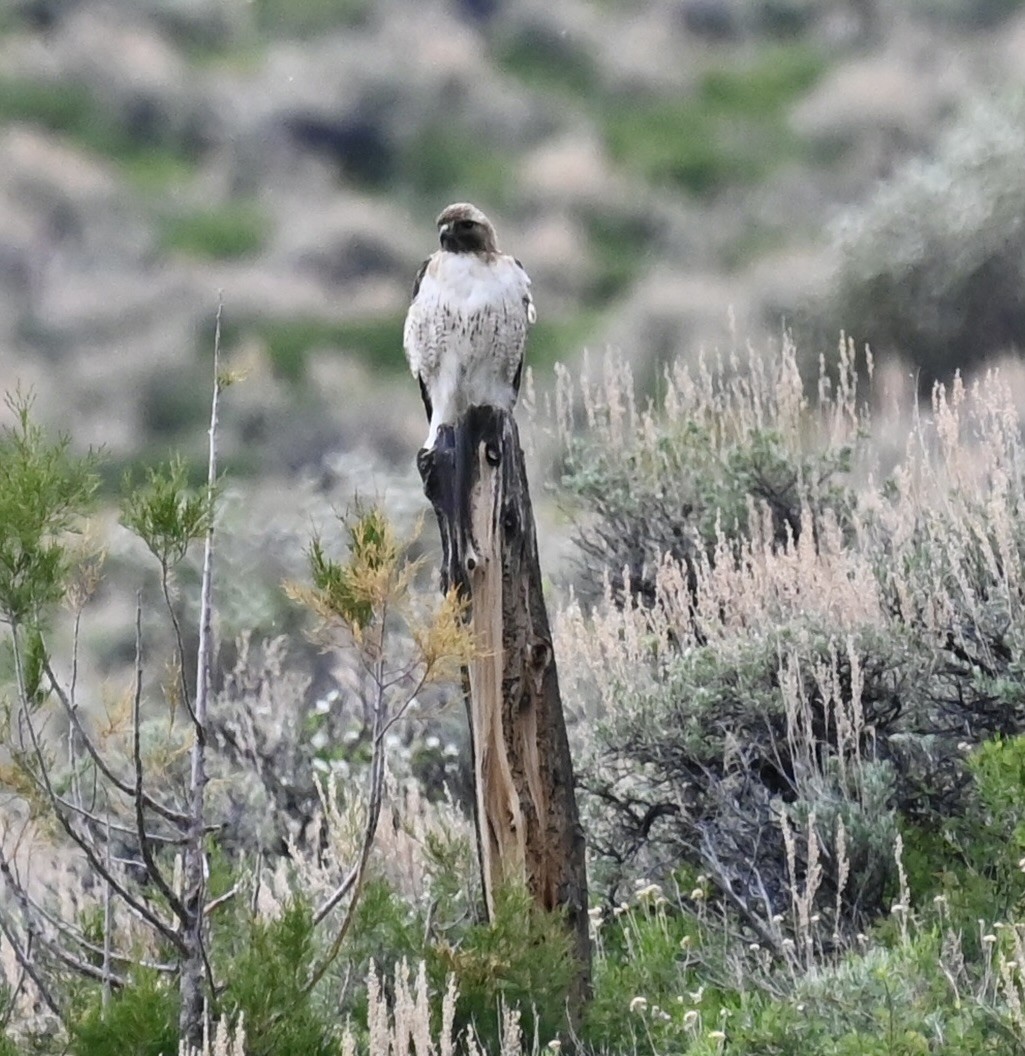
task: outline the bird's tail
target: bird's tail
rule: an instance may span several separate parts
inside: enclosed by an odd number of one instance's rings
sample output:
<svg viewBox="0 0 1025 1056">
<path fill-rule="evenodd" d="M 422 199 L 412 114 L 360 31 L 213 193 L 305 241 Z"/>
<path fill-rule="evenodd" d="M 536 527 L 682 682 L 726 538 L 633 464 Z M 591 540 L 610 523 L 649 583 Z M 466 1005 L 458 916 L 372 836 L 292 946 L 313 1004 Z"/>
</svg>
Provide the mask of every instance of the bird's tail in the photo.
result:
<svg viewBox="0 0 1025 1056">
<path fill-rule="evenodd" d="M 473 479 L 472 467 L 476 453 L 474 449 L 476 433 L 468 416 L 463 416 L 454 427 L 454 492 L 453 521 L 457 528 L 458 544 L 458 559 L 461 575 L 458 581 L 467 588 L 467 597 L 469 593 L 468 575 L 476 566 L 477 558 L 471 519 L 471 491 Z"/>
</svg>

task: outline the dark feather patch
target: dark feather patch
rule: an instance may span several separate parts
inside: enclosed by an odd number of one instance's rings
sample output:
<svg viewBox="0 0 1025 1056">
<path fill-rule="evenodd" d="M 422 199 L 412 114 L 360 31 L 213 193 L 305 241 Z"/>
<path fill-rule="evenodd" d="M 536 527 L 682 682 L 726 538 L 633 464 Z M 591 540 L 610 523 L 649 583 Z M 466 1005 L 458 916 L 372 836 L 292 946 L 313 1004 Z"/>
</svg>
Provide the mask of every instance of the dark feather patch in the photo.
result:
<svg viewBox="0 0 1025 1056">
<path fill-rule="evenodd" d="M 411 301 L 416 299 L 424 276 L 430 262 L 430 257 L 420 265 L 414 280 Z"/>
<path fill-rule="evenodd" d="M 426 411 L 428 422 L 431 421 L 433 410 L 432 404 L 427 387 L 423 379 L 422 375 L 418 375 L 418 381 L 422 398 Z"/>
</svg>

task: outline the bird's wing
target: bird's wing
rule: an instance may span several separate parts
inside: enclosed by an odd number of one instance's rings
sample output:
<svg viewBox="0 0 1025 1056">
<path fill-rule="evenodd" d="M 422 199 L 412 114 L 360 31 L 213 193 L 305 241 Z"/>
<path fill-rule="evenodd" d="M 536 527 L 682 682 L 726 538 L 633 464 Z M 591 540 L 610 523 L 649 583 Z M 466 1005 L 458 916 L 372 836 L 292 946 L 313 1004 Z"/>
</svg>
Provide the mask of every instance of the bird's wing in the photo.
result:
<svg viewBox="0 0 1025 1056">
<path fill-rule="evenodd" d="M 537 318 L 536 308 L 530 288 L 531 281 L 524 267 L 519 259 L 513 258 L 515 265 L 521 274 L 524 287 L 522 302 L 526 317 L 527 326 L 534 324 Z M 513 391 L 518 396 L 521 383 L 524 357 L 525 337 L 525 331 L 524 338 L 516 364 L 512 380 Z"/>
<path fill-rule="evenodd" d="M 419 292 L 422 280 L 432 259 L 427 257 L 420 265 L 415 276 L 413 286 L 411 297 L 411 302 L 415 300 Z"/>
<path fill-rule="evenodd" d="M 523 298 L 523 304 L 526 312 L 527 324 L 534 324 L 537 318 L 536 311 L 536 307 L 532 295 L 530 291 L 531 281 L 519 259 L 513 258 L 515 264 L 522 273 L 526 284 L 526 289 Z M 518 392 L 518 373 L 516 384 Z"/>
<path fill-rule="evenodd" d="M 403 340 L 404 349 L 411 370 L 418 382 L 428 421 L 431 420 L 433 409 L 427 386 L 420 368 L 422 356 L 421 351 L 418 346 L 419 342 L 415 332 L 415 328 L 410 325 L 417 311 L 416 304 L 422 281 L 432 258 L 428 258 L 421 263 L 414 278 L 410 307 L 408 312 L 404 329 Z"/>
</svg>

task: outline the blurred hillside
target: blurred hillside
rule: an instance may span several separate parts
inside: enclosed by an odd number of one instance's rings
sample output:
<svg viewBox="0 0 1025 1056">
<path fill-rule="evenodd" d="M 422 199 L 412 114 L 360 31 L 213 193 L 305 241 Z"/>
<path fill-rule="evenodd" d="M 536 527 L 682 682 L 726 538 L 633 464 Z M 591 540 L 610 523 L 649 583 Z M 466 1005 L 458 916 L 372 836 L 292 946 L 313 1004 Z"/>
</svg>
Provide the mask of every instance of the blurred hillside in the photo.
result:
<svg viewBox="0 0 1025 1056">
<path fill-rule="evenodd" d="M 337 454 L 368 446 L 406 470 L 424 429 L 401 353 L 401 323 L 415 266 L 434 245 L 433 217 L 451 199 L 482 204 L 533 276 L 540 318 L 528 355 L 537 370 L 611 342 L 641 364 L 728 343 L 730 311 L 741 339 L 770 331 L 824 294 L 838 258 L 829 227 L 841 208 L 862 204 L 909 156 L 928 154 L 967 101 L 1025 84 L 1025 16 L 1017 0 L 564 0 L 142 0 L 8 0 L 0 21 L 0 385 L 32 387 L 42 416 L 69 428 L 77 444 L 103 444 L 116 467 L 201 442 L 213 319 L 219 290 L 225 301 L 225 347 L 250 376 L 228 408 L 227 447 L 235 475 L 323 473 Z M 856 330 L 860 320 L 819 320 L 814 339 L 832 347 L 842 324 Z"/>
</svg>

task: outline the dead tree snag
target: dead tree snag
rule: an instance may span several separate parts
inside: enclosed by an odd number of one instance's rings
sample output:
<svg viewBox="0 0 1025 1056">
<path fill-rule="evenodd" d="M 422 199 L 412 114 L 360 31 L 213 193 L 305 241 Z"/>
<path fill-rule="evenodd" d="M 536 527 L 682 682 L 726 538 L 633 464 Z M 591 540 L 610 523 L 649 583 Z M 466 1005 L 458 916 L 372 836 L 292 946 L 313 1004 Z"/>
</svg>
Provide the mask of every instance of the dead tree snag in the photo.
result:
<svg viewBox="0 0 1025 1056">
<path fill-rule="evenodd" d="M 489 914 L 493 911 L 495 893 L 506 880 L 522 880 L 541 907 L 564 912 L 580 965 L 580 984 L 575 1003 L 583 1001 L 589 986 L 590 950 L 584 841 L 576 804 L 572 767 L 538 559 L 534 519 L 517 427 L 511 414 L 488 407 L 472 407 L 456 427 L 443 427 L 433 451 L 421 451 L 418 462 L 426 493 L 436 513 L 443 547 L 442 588 L 455 584 L 468 597 L 477 653 L 464 677 L 473 751 L 478 845 L 484 890 Z"/>
</svg>

